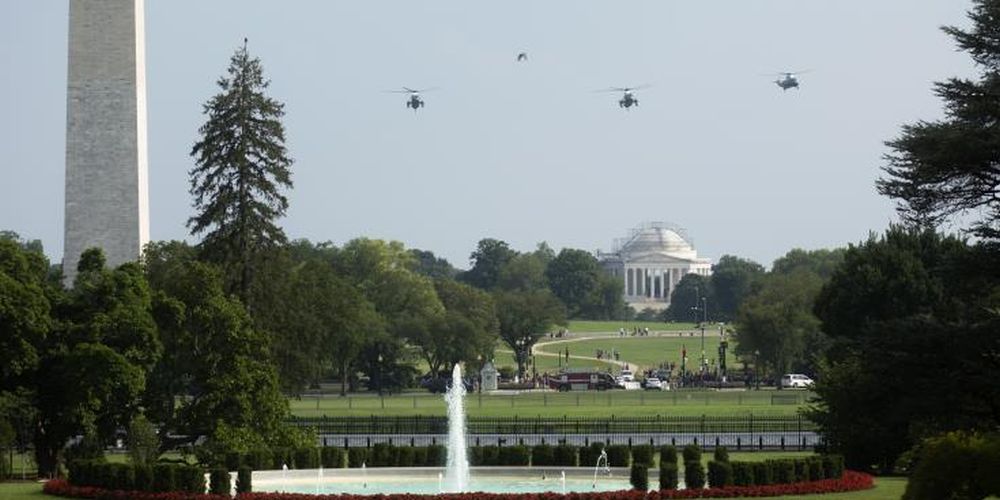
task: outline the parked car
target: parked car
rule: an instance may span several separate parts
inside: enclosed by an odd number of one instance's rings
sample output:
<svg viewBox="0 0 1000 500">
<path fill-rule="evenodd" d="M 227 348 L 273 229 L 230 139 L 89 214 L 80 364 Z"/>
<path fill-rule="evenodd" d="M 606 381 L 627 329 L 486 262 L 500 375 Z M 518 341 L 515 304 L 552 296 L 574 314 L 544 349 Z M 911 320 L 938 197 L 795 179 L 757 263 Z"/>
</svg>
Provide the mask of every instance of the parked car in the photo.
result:
<svg viewBox="0 0 1000 500">
<path fill-rule="evenodd" d="M 800 374 L 786 374 L 782 376 L 780 384 L 782 388 L 806 388 L 813 385 L 814 381 L 806 375 Z"/>
<path fill-rule="evenodd" d="M 654 377 L 650 377 L 645 380 L 644 388 L 648 390 L 663 390 L 664 386 L 663 382 L 658 378 Z"/>
</svg>

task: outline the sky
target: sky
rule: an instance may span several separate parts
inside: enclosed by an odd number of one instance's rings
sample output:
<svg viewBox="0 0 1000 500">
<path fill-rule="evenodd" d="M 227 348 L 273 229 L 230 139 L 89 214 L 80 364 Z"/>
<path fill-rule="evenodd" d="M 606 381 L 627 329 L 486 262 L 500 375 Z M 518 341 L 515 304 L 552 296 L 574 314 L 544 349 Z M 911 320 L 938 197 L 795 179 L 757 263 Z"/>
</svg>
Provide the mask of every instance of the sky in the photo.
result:
<svg viewBox="0 0 1000 500">
<path fill-rule="evenodd" d="M 875 192 L 886 146 L 903 124 L 942 117 L 942 105 L 932 91 L 933 81 L 977 75 L 972 63 L 939 28 L 943 25 L 967 26 L 968 0 L 676 0 L 620 1 L 573 0 L 478 2 L 443 0 L 430 2 L 297 0 L 145 0 L 151 239 L 196 241 L 184 225 L 193 212 L 189 191 L 190 150 L 205 119 L 201 107 L 215 92 L 232 54 L 247 36 L 251 54 L 261 59 L 271 96 L 285 104 L 287 145 L 294 162 L 288 214 L 281 222 L 288 236 L 341 244 L 360 236 L 402 241 L 407 247 L 429 250 L 464 269 L 479 239 L 492 236 L 526 252 L 545 240 L 551 247 L 610 251 L 613 241 L 644 222 L 667 221 L 686 229 L 701 257 L 736 255 L 768 265 L 792 248 L 831 248 L 859 242 L 897 220 L 893 202 Z M 41 241 L 53 262 L 62 258 L 68 0 L 0 0 L 0 227 Z M 401 87 L 435 87 L 418 113 L 405 108 L 405 96 L 383 92 Z M 617 95 L 595 89 L 642 85 L 639 108 L 620 109 Z M 782 92 L 767 73 L 803 70 L 800 89 Z M 528 62 L 514 62 L 521 50 L 529 54 Z"/>
</svg>

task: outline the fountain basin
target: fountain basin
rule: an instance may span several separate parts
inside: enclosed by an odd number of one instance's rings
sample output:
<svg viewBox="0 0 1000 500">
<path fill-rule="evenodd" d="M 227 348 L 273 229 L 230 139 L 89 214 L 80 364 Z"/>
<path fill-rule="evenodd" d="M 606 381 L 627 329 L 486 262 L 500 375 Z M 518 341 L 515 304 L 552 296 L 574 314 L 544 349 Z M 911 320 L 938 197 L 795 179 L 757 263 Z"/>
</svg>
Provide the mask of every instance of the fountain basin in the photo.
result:
<svg viewBox="0 0 1000 500">
<path fill-rule="evenodd" d="M 437 494 L 443 490 L 439 474 L 445 474 L 445 467 L 416 467 L 410 468 L 324 469 L 321 477 L 318 469 L 275 471 L 254 471 L 252 480 L 255 492 L 282 492 L 316 494 L 365 494 L 394 493 Z M 610 476 L 601 473 L 594 486 L 594 469 L 586 467 L 543 467 L 472 467 L 470 482 L 465 491 L 473 492 L 480 491 L 498 493 L 563 492 L 561 472 L 565 471 L 565 492 L 610 491 L 630 489 L 628 468 L 612 468 Z"/>
</svg>

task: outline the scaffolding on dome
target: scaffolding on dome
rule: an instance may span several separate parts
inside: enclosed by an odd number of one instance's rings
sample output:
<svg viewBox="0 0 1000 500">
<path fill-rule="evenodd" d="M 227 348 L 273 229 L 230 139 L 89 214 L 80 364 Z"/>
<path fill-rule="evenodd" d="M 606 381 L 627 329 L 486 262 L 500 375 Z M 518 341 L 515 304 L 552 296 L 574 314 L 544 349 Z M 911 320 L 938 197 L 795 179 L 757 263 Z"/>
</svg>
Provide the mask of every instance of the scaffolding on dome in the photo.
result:
<svg viewBox="0 0 1000 500">
<path fill-rule="evenodd" d="M 629 230 L 629 236 L 621 238 L 617 238 L 613 240 L 612 248 L 610 254 L 616 255 L 620 253 L 622 249 L 639 235 L 645 231 L 652 229 L 662 229 L 669 230 L 677 234 L 689 245 L 694 247 L 694 242 L 688 235 L 687 230 L 676 224 L 670 222 L 656 221 L 641 224 Z M 607 256 L 608 254 L 601 253 L 601 255 Z"/>
</svg>

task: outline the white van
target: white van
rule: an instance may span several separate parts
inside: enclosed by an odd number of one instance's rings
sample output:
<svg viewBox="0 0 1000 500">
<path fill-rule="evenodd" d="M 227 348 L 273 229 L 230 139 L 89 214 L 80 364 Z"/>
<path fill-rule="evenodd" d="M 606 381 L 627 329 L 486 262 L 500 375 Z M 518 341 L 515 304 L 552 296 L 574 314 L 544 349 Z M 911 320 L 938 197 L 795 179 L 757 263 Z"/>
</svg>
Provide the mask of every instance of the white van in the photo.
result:
<svg viewBox="0 0 1000 500">
<path fill-rule="evenodd" d="M 784 374 L 781 379 L 781 386 L 784 388 L 805 388 L 813 385 L 814 381 L 806 375 L 800 374 Z"/>
</svg>

